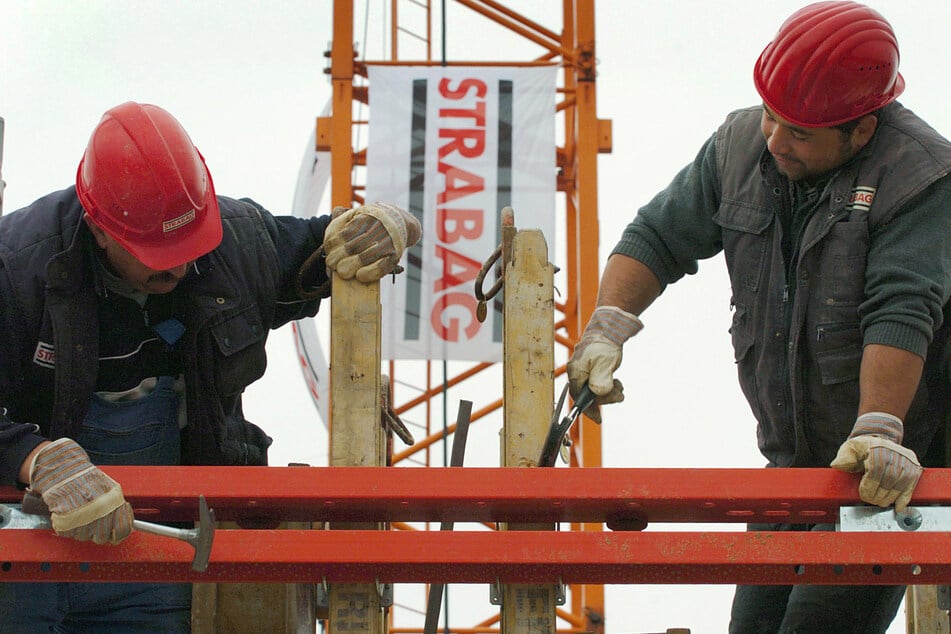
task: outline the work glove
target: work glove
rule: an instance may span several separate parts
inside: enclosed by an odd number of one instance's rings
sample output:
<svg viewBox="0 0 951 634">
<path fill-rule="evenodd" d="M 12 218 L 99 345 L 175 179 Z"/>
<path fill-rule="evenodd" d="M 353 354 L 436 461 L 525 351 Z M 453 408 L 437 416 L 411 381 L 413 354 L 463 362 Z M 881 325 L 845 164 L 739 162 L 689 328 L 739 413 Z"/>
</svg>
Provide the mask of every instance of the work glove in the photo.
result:
<svg viewBox="0 0 951 634">
<path fill-rule="evenodd" d="M 120 485 L 91 463 L 87 454 L 75 441 L 64 437 L 42 448 L 35 456 L 30 469 L 30 491 L 41 497 L 50 510 L 52 527 L 58 535 L 99 544 L 109 543 L 118 544 L 131 533 L 134 518 L 131 506 L 125 501 Z"/>
<path fill-rule="evenodd" d="M 619 380 L 613 378 L 614 372 L 621 364 L 623 343 L 643 329 L 643 324 L 637 316 L 613 306 L 600 306 L 594 312 L 567 365 L 570 393 L 575 400 L 586 383 L 593 394 L 597 397 L 594 403 L 585 411 L 585 415 L 597 423 L 601 423 L 600 404 L 609 404 L 623 401 L 623 386 Z"/>
<path fill-rule="evenodd" d="M 830 466 L 836 469 L 851 473 L 865 472 L 859 484 L 859 495 L 864 502 L 884 507 L 894 504 L 896 511 L 901 512 L 907 507 L 922 472 L 922 468 L 914 452 L 900 445 L 903 435 L 903 423 L 898 417 L 882 412 L 870 412 L 859 416 L 848 439 L 842 444 Z"/>
<path fill-rule="evenodd" d="M 414 216 L 396 206 L 386 203 L 376 202 L 346 211 L 332 220 L 326 230 L 323 245 L 326 256 L 326 265 L 344 279 L 354 278 L 365 283 L 377 281 L 396 268 L 404 250 L 418 242 L 422 233 L 420 224 Z"/>
</svg>

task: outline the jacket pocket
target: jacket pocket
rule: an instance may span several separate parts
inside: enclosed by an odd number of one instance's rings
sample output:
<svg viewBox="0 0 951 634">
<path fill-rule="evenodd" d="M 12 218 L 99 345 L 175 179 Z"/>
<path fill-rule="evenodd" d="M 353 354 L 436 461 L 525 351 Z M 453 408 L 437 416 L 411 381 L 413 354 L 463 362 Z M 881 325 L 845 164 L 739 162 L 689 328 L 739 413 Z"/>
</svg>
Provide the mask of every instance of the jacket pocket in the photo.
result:
<svg viewBox="0 0 951 634">
<path fill-rule="evenodd" d="M 750 328 L 749 320 L 747 317 L 747 311 L 744 306 L 736 305 L 730 330 L 731 338 L 734 350 L 734 361 L 739 364 L 750 354 L 754 341 Z"/>
<path fill-rule="evenodd" d="M 739 231 L 746 233 L 762 234 L 771 223 L 773 219 L 773 215 L 770 209 L 763 206 L 723 199 L 713 219 L 721 228 Z"/>
<path fill-rule="evenodd" d="M 738 377 L 739 384 L 758 421 L 764 420 L 762 415 L 763 409 L 760 404 L 758 380 L 756 368 L 757 362 L 754 337 L 752 331 L 752 325 L 745 305 L 736 304 L 730 331 Z"/>
<path fill-rule="evenodd" d="M 823 385 L 833 385 L 858 380 L 863 351 L 861 331 L 857 323 L 827 323 L 816 325 L 816 358 L 821 380 Z"/>
<path fill-rule="evenodd" d="M 723 248 L 734 292 L 738 293 L 744 290 L 754 292 L 758 291 L 764 268 L 766 264 L 769 241 L 767 230 L 774 219 L 770 210 L 758 206 L 728 201 L 723 201 L 713 219 L 721 229 Z"/>
<path fill-rule="evenodd" d="M 247 385 L 263 376 L 266 366 L 266 357 L 265 346 L 267 331 L 264 327 L 255 306 L 249 306 L 210 328 L 211 333 L 216 345 L 215 381 L 221 395 L 233 396 L 241 393 Z"/>
<path fill-rule="evenodd" d="M 824 241 L 817 270 L 829 277 L 827 285 L 823 287 L 830 295 L 823 298 L 827 305 L 850 306 L 858 305 L 864 298 L 866 271 L 869 243 L 868 226 L 867 222 L 839 222 L 833 225 Z"/>
</svg>

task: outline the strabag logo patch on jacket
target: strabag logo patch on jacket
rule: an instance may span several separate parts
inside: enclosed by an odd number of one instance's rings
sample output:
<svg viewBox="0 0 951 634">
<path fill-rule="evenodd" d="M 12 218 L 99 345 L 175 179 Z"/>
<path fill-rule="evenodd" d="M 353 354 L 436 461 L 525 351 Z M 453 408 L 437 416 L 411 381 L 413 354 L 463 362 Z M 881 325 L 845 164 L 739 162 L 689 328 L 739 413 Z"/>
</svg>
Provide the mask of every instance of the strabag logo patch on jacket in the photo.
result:
<svg viewBox="0 0 951 634">
<path fill-rule="evenodd" d="M 847 208 L 850 210 L 857 210 L 868 211 L 872 205 L 877 188 L 866 186 L 859 186 L 852 189 Z"/>
<path fill-rule="evenodd" d="M 45 343 L 41 341 L 37 345 L 34 355 L 33 361 L 38 365 L 50 368 L 55 367 L 55 354 L 54 347 L 50 344 Z"/>
</svg>

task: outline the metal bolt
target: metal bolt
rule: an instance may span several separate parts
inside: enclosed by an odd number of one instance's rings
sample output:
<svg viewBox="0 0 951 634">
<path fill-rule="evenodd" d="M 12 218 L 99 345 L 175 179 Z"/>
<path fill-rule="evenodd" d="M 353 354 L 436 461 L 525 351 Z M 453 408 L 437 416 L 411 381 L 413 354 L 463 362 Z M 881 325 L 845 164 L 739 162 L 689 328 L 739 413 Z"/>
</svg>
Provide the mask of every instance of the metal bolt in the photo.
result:
<svg viewBox="0 0 951 634">
<path fill-rule="evenodd" d="M 921 513 L 917 509 L 911 508 L 906 508 L 905 510 L 900 512 L 896 511 L 895 514 L 898 525 L 905 531 L 916 531 L 921 527 L 923 520 Z"/>
</svg>

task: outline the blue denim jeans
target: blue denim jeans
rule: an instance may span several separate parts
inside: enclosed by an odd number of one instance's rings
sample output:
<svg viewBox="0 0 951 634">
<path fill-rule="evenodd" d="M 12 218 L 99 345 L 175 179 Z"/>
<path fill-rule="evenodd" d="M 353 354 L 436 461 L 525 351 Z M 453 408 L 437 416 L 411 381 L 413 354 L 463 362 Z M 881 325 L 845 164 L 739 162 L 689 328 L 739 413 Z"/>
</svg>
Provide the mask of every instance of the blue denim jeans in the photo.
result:
<svg viewBox="0 0 951 634">
<path fill-rule="evenodd" d="M 738 586 L 733 601 L 729 634 L 875 634 L 884 633 L 895 617 L 905 592 L 905 586 L 865 586 L 819 585 L 767 586 Z M 832 531 L 835 527 L 830 524 L 806 525 L 774 524 L 750 524 L 748 531 Z"/>
<path fill-rule="evenodd" d="M 90 583 L 2 583 L 0 587 L 0 631 L 4 634 L 87 634 L 187 633 L 191 631 L 190 616 L 191 584 L 154 584 L 144 583 L 112 584 Z"/>
<path fill-rule="evenodd" d="M 191 584 L 111 583 L 0 583 L 0 634 L 22 634 L 45 633 L 70 634 L 107 632 L 120 634 L 144 632 L 157 632 L 173 634 L 190 632 Z M 171 377 L 161 377 L 152 392 L 142 399 L 112 403 L 95 396 L 80 431 L 74 439 L 86 450 L 96 465 L 176 465 L 180 463 L 178 412 L 179 397 L 172 388 L 174 381 Z"/>
<path fill-rule="evenodd" d="M 151 393 L 140 399 L 128 401 L 110 402 L 94 395 L 81 429 L 73 439 L 85 449 L 95 465 L 180 465 L 180 435 L 178 421 L 178 408 L 179 398 L 173 389 L 174 381 L 173 377 L 160 377 Z"/>
</svg>

